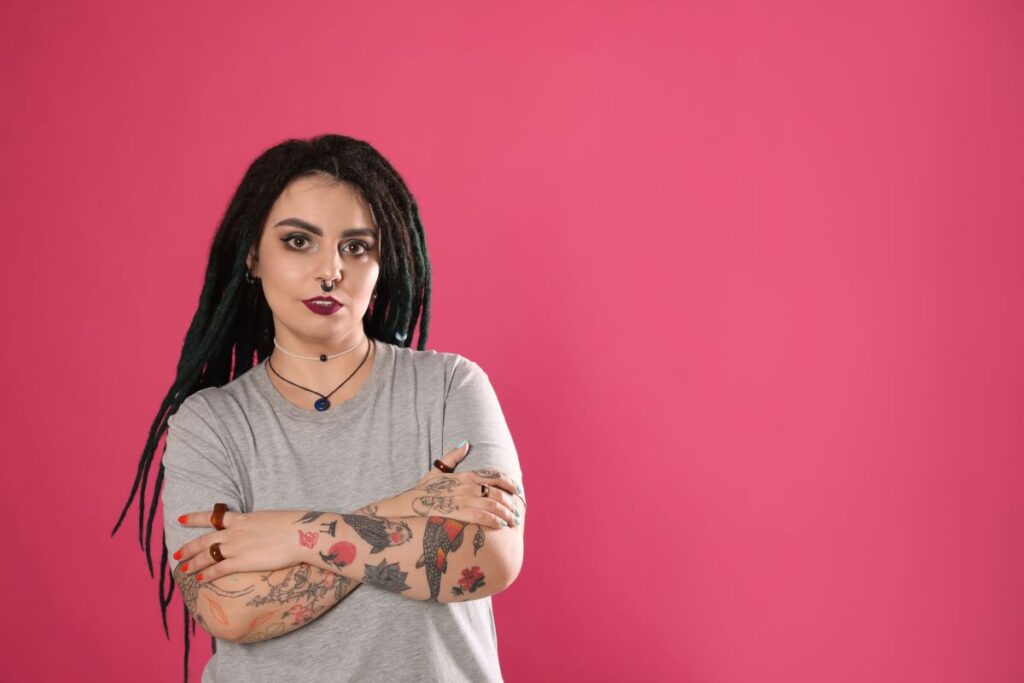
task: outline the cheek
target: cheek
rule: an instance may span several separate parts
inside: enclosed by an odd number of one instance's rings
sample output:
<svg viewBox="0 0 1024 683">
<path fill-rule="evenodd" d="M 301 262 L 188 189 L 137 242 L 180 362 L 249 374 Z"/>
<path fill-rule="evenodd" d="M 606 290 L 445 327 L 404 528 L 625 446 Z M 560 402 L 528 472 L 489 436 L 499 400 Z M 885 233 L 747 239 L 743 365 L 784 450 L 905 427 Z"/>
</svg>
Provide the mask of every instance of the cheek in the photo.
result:
<svg viewBox="0 0 1024 683">
<path fill-rule="evenodd" d="M 354 282 L 357 282 L 360 288 L 367 287 L 372 288 L 379 276 L 380 268 L 379 263 L 375 262 L 365 262 L 349 269 L 347 276 L 352 278 Z"/>
<path fill-rule="evenodd" d="M 279 258 L 275 258 L 272 262 L 268 262 L 265 269 L 266 273 L 271 274 L 271 285 L 283 289 L 289 289 L 297 286 L 301 286 L 303 282 L 309 278 L 308 269 L 303 269 L 302 264 L 297 262 L 297 259 Z"/>
</svg>

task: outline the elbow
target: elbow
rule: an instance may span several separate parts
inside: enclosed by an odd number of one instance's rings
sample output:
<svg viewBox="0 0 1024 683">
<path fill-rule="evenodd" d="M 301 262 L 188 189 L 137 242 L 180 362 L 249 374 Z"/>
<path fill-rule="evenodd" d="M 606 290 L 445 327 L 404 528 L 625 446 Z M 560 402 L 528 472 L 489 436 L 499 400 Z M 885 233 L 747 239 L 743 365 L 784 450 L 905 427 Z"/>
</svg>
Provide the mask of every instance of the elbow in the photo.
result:
<svg viewBox="0 0 1024 683">
<path fill-rule="evenodd" d="M 500 590 L 504 590 L 511 586 L 518 577 L 522 567 L 522 561 L 523 557 L 521 552 L 511 558 L 508 558 L 506 563 Z"/>
<path fill-rule="evenodd" d="M 174 569 L 173 576 L 187 608 L 188 612 L 206 633 L 218 640 L 232 642 L 238 642 L 244 634 L 237 632 L 237 627 L 233 628 L 228 622 L 227 617 L 222 608 L 215 603 L 207 602 L 217 611 L 214 615 L 216 618 L 215 623 L 210 623 L 200 608 L 199 601 L 200 587 L 195 578 L 191 575 L 181 572 L 180 565 Z"/>
<path fill-rule="evenodd" d="M 450 595 L 443 590 L 436 599 L 440 603 L 460 602 L 486 598 L 506 590 L 516 579 L 521 569 L 523 556 L 522 549 L 522 536 L 513 529 L 489 532 L 487 548 L 475 562 L 480 565 L 472 567 L 478 574 L 483 567 L 483 573 L 478 576 L 486 582 L 478 589 L 461 585 L 462 581 L 455 577 Z M 482 558 L 487 554 L 486 561 Z"/>
<path fill-rule="evenodd" d="M 505 590 L 517 579 L 523 565 L 524 549 L 523 536 L 518 530 L 510 529 L 502 537 L 503 542 L 495 548 L 499 566 L 501 567 L 498 584 L 499 588 L 498 592 Z"/>
<path fill-rule="evenodd" d="M 234 642 L 240 642 L 243 634 L 239 633 L 225 625 L 219 625 L 211 628 L 211 626 L 205 618 L 200 613 L 193 613 L 193 617 L 203 630 L 209 635 L 219 641 Z"/>
</svg>

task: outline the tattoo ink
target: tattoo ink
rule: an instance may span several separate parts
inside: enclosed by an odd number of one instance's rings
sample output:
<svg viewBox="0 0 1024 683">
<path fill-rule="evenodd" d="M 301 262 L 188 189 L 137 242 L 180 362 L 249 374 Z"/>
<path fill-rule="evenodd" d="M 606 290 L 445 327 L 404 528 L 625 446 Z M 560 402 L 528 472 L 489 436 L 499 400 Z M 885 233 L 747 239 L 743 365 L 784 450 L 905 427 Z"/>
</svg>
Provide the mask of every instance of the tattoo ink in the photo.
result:
<svg viewBox="0 0 1024 683">
<path fill-rule="evenodd" d="M 356 531 L 361 538 L 371 546 L 371 554 L 378 553 L 389 547 L 400 545 L 410 540 L 412 536 L 411 528 L 404 522 L 393 522 L 384 517 L 344 514 L 341 518 Z"/>
<path fill-rule="evenodd" d="M 430 480 L 423 486 L 418 489 L 425 491 L 430 494 L 435 496 L 450 492 L 460 484 L 457 478 L 441 476 Z"/>
<path fill-rule="evenodd" d="M 458 510 L 459 506 L 454 503 L 454 497 L 428 496 L 421 496 L 414 499 L 412 503 L 413 510 L 417 515 L 426 516 L 432 514 L 447 514 Z"/>
<path fill-rule="evenodd" d="M 339 541 L 331 546 L 327 553 L 320 552 L 321 559 L 325 562 L 339 568 L 343 568 L 353 563 L 356 556 L 356 548 L 353 544 L 346 541 Z"/>
<path fill-rule="evenodd" d="M 474 551 L 474 557 L 480 549 L 484 546 L 485 538 L 485 534 L 481 526 L 477 524 L 477 529 L 474 535 L 473 543 Z"/>
<path fill-rule="evenodd" d="M 205 627 L 205 623 L 201 615 L 196 612 L 198 598 L 200 589 L 224 598 L 237 598 L 247 595 L 255 590 L 255 585 L 251 585 L 243 589 L 232 591 L 223 589 L 212 583 L 199 584 L 195 575 L 183 573 L 180 565 L 175 570 L 176 579 L 184 601 L 189 611 L 197 621 Z M 216 604 L 211 600 L 211 604 Z"/>
<path fill-rule="evenodd" d="M 301 518 L 293 523 L 309 523 L 314 521 L 324 514 L 326 513 L 322 511 L 309 511 Z"/>
<path fill-rule="evenodd" d="M 204 596 L 210 606 L 212 612 L 217 621 L 224 625 L 230 625 L 226 613 L 219 603 L 208 596 Z"/>
<path fill-rule="evenodd" d="M 318 534 L 315 532 L 305 532 L 301 530 L 298 530 L 300 544 L 311 549 L 315 548 L 318 538 Z"/>
<path fill-rule="evenodd" d="M 390 564 L 383 558 L 379 564 L 375 566 L 369 564 L 365 564 L 365 575 L 362 583 L 376 586 L 392 592 L 400 592 L 411 588 L 405 582 L 408 573 L 400 571 L 399 563 Z"/>
<path fill-rule="evenodd" d="M 485 585 L 485 577 L 481 570 L 477 565 L 470 568 L 463 569 L 457 585 L 452 587 L 452 594 L 456 596 L 462 596 L 467 592 L 472 593 Z"/>
<path fill-rule="evenodd" d="M 416 568 L 425 566 L 429 586 L 431 591 L 430 599 L 436 602 L 440 591 L 441 577 L 447 570 L 447 558 L 449 554 L 455 552 L 460 547 L 463 540 L 463 532 L 466 524 L 453 519 L 436 516 L 430 516 L 424 532 L 423 553 L 416 563 Z"/>
</svg>

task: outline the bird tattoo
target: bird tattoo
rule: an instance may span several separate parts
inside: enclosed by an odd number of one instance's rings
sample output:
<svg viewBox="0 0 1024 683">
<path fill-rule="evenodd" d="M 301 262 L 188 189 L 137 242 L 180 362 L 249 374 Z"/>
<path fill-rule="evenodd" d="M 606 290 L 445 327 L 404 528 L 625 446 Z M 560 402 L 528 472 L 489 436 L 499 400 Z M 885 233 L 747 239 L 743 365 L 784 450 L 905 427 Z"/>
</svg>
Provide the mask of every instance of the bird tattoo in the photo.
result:
<svg viewBox="0 0 1024 683">
<path fill-rule="evenodd" d="M 342 519 L 357 532 L 359 536 L 371 546 L 371 554 L 380 552 L 388 547 L 400 545 L 406 542 L 412 538 L 412 532 L 406 521 L 394 522 L 386 518 L 373 515 L 343 514 Z"/>
</svg>

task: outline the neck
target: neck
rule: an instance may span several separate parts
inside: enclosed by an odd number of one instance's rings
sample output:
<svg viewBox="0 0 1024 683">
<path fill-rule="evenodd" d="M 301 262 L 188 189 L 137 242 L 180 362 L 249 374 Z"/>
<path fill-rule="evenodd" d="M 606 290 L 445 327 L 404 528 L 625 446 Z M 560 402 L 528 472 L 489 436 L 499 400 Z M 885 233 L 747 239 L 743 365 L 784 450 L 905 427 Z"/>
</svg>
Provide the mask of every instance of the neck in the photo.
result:
<svg viewBox="0 0 1024 683">
<path fill-rule="evenodd" d="M 284 391 L 295 392 L 315 398 L 310 394 L 281 380 L 274 371 L 289 381 L 325 395 L 332 391 L 348 378 L 347 382 L 332 396 L 332 400 L 356 386 L 366 377 L 374 359 L 373 344 L 360 329 L 332 343 L 304 342 L 294 337 L 276 337 L 276 344 L 269 361 L 273 368 L 269 373 L 273 379 Z M 328 361 L 320 361 L 320 355 L 328 356 Z M 290 353 L 315 359 L 297 358 Z M 336 357 L 330 357 L 345 351 L 349 351 Z"/>
</svg>

